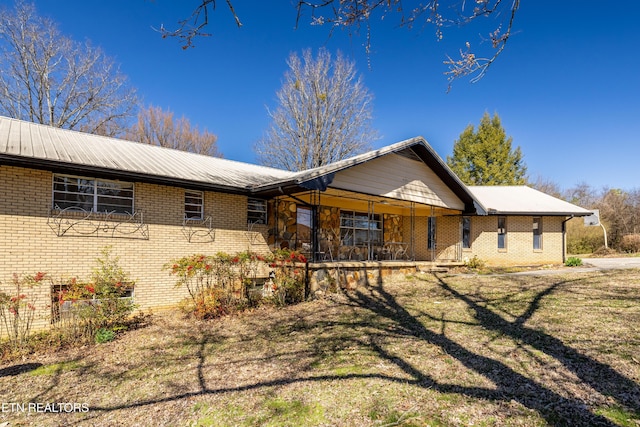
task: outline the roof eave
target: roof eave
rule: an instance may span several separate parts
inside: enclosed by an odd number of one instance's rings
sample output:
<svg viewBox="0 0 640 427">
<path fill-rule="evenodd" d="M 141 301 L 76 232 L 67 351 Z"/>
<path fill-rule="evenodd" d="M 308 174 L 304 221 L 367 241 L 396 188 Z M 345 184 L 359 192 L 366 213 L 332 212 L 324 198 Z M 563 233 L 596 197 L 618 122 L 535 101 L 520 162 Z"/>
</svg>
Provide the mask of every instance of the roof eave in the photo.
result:
<svg viewBox="0 0 640 427">
<path fill-rule="evenodd" d="M 489 209 L 486 214 L 487 215 L 513 216 L 562 216 L 566 217 L 569 216 L 573 216 L 577 217 L 586 216 L 590 215 L 590 213 L 578 212 L 560 212 L 538 211 L 497 211 L 493 209 Z"/>
<path fill-rule="evenodd" d="M 209 183 L 178 178 L 147 174 L 138 172 L 66 162 L 55 161 L 30 157 L 16 156 L 0 154 L 0 165 L 6 165 L 24 167 L 50 171 L 56 173 L 89 174 L 101 178 L 130 180 L 149 183 L 191 188 L 201 190 L 210 190 L 234 194 L 249 194 L 250 190 L 246 188 L 240 187 Z"/>
</svg>

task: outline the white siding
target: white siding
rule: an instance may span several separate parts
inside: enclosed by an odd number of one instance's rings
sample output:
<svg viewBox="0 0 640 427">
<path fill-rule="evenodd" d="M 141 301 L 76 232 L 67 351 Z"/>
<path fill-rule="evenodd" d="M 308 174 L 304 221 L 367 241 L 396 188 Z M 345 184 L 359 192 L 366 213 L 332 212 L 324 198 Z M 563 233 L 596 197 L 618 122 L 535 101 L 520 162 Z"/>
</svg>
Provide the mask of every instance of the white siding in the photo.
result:
<svg viewBox="0 0 640 427">
<path fill-rule="evenodd" d="M 393 198 L 447 208 L 459 210 L 464 210 L 464 204 L 434 172 L 422 162 L 414 160 L 395 154 L 390 154 L 339 172 L 336 175 L 330 187 Z"/>
</svg>

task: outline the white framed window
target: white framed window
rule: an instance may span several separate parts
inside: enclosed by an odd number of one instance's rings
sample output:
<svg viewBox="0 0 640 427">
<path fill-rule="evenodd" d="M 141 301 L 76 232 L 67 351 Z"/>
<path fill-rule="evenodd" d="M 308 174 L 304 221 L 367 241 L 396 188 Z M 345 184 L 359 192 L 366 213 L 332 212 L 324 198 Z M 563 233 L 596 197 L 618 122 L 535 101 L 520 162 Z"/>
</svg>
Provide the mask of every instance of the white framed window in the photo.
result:
<svg viewBox="0 0 640 427">
<path fill-rule="evenodd" d="M 542 250 L 542 221 L 541 217 L 533 217 L 533 250 Z"/>
<path fill-rule="evenodd" d="M 498 249 L 502 250 L 506 249 L 506 238 L 507 234 L 506 221 L 506 217 L 500 216 L 496 219 L 498 220 L 497 237 L 497 243 Z"/>
<path fill-rule="evenodd" d="M 266 200 L 255 198 L 248 197 L 247 218 L 247 224 L 267 224 L 267 204 Z"/>
<path fill-rule="evenodd" d="M 349 246 L 366 246 L 367 244 L 382 245 L 383 241 L 383 225 L 381 214 L 369 214 L 360 212 L 350 211 L 346 211 L 340 210 L 340 228 L 342 245 Z"/>
<path fill-rule="evenodd" d="M 201 191 L 189 190 L 185 190 L 184 217 L 185 219 L 200 220 L 204 219 L 204 193 Z"/>
<path fill-rule="evenodd" d="M 53 209 L 80 209 L 88 212 L 134 214 L 134 184 L 129 182 L 56 174 L 53 178 L 53 191 L 52 204 Z"/>
</svg>

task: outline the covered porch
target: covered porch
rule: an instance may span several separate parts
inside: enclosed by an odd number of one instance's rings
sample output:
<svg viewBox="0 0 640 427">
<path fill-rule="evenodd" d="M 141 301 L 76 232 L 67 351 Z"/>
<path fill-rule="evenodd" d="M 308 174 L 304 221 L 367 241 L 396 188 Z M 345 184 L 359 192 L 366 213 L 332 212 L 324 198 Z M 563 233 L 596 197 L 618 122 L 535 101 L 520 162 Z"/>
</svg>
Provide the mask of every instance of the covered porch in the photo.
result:
<svg viewBox="0 0 640 427">
<path fill-rule="evenodd" d="M 462 212 L 455 209 L 391 197 L 365 194 L 343 189 L 328 188 L 324 191 L 314 190 L 278 196 L 270 200 L 268 226 L 268 243 L 272 249 L 288 248 L 300 251 L 313 263 L 342 263 L 347 268 L 357 268 L 353 263 L 380 263 L 375 266 L 386 269 L 389 263 L 412 263 L 414 269 L 423 267 L 415 262 L 459 262 L 462 258 Z"/>
</svg>

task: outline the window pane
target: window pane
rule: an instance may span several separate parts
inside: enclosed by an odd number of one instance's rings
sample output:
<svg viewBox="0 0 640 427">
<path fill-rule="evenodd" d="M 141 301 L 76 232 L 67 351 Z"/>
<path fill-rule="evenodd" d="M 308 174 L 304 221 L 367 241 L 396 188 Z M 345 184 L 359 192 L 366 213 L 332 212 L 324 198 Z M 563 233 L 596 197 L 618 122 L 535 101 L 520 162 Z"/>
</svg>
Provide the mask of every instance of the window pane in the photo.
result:
<svg viewBox="0 0 640 427">
<path fill-rule="evenodd" d="M 353 246 L 354 242 L 354 240 L 353 231 L 348 229 L 341 229 L 341 244 L 345 246 Z"/>
<path fill-rule="evenodd" d="M 436 249 L 436 218 L 434 217 L 428 217 L 428 228 L 427 245 L 430 250 Z"/>
<path fill-rule="evenodd" d="M 382 217 L 378 214 L 374 214 L 370 215 L 366 213 L 349 211 L 340 211 L 341 236 L 342 244 L 346 246 L 351 246 L 356 245 L 365 246 L 369 244 L 377 245 L 382 244 Z"/>
<path fill-rule="evenodd" d="M 186 219 L 203 219 L 204 209 L 204 195 L 202 191 L 185 190 L 185 196 L 184 215 Z"/>
<path fill-rule="evenodd" d="M 78 177 L 54 175 L 53 208 L 63 209 L 74 208 L 81 209 L 89 212 L 93 210 L 94 202 L 94 181 Z"/>
<path fill-rule="evenodd" d="M 533 220 L 533 249 L 535 250 L 539 250 L 543 248 L 541 248 L 542 242 L 542 233 L 541 218 L 539 217 L 534 217 Z"/>
<path fill-rule="evenodd" d="M 247 217 L 247 222 L 251 224 L 267 224 L 267 204 L 266 200 L 253 198 L 248 198 Z"/>
<path fill-rule="evenodd" d="M 471 245 L 470 240 L 470 221 L 471 223 L 470 217 L 463 217 L 462 228 L 462 244 L 463 248 L 468 249 L 469 249 Z"/>
<path fill-rule="evenodd" d="M 504 217 L 498 217 L 498 228 L 497 232 L 498 242 L 498 249 L 505 249 L 506 245 L 506 218 Z"/>
</svg>

